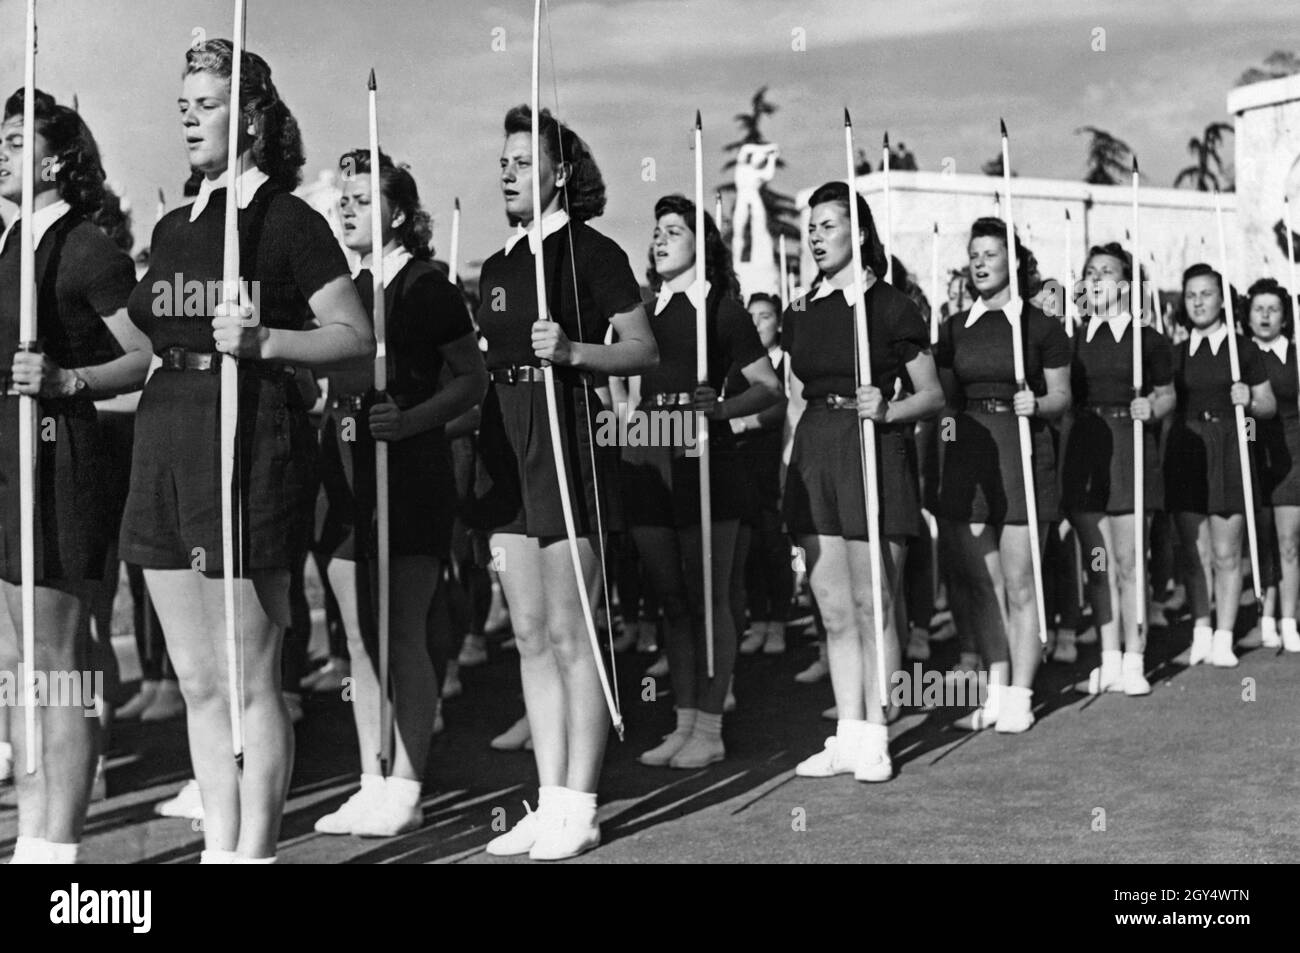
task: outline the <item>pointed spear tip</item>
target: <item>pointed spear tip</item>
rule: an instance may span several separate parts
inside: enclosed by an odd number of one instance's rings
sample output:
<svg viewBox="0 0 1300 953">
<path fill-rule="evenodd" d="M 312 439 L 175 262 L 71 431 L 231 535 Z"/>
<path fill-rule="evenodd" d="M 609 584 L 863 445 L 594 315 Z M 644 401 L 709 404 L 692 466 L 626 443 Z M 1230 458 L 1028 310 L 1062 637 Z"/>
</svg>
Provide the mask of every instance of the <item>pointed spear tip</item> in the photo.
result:
<svg viewBox="0 0 1300 953">
<path fill-rule="evenodd" d="M 166 201 L 164 191 L 160 186 L 158 189 L 158 198 L 160 203 L 165 204 Z"/>
<path fill-rule="evenodd" d="M 934 221 L 933 226 L 933 233 L 938 236 L 939 233 L 939 223 Z"/>
<path fill-rule="evenodd" d="M 458 197 L 454 197 L 454 211 L 460 211 L 460 201 Z"/>
<path fill-rule="evenodd" d="M 702 120 L 700 110 L 697 109 L 695 116 L 695 127 L 698 131 L 702 129 Z"/>
<path fill-rule="evenodd" d="M 1004 139 L 1008 136 L 1007 127 L 1004 119 L 1000 118 L 1000 123 L 1001 135 Z"/>
<path fill-rule="evenodd" d="M 367 88 L 371 91 L 377 91 L 376 77 L 374 68 L 372 67 L 369 74 Z"/>
<path fill-rule="evenodd" d="M 1139 174 L 1139 165 L 1138 160 L 1136 155 L 1134 154 L 1133 158 L 1132 167 L 1132 171 L 1135 176 Z"/>
<path fill-rule="evenodd" d="M 888 150 L 889 148 L 889 138 L 888 133 L 889 132 L 885 131 L 883 137 L 883 149 Z"/>
<path fill-rule="evenodd" d="M 1070 210 L 1067 207 L 1065 210 L 1065 217 L 1067 221 L 1071 220 Z"/>
<path fill-rule="evenodd" d="M 844 112 L 844 123 L 846 127 L 851 127 L 852 124 L 849 111 L 847 107 L 845 107 Z"/>
</svg>

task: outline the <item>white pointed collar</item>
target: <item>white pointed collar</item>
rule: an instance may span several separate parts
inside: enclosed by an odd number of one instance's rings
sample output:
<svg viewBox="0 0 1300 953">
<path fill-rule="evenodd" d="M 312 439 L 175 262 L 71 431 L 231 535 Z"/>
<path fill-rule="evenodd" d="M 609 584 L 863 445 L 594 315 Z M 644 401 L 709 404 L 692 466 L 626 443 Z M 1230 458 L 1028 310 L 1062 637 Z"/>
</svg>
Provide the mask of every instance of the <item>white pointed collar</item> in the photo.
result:
<svg viewBox="0 0 1300 953">
<path fill-rule="evenodd" d="M 1198 329 L 1191 329 L 1189 340 L 1189 357 L 1195 354 L 1202 340 L 1207 340 L 1212 354 L 1216 356 L 1223 342 L 1227 338 L 1228 327 L 1225 321 L 1213 332 L 1206 333 Z"/>
<path fill-rule="evenodd" d="M 964 328 L 970 328 L 978 321 L 981 316 L 990 311 L 982 298 L 977 298 L 972 307 L 964 324 Z M 1021 298 L 1017 297 L 1010 300 L 1007 305 L 1000 309 L 1010 322 L 1013 318 L 1018 319 L 1022 316 L 1023 302 Z"/>
<path fill-rule="evenodd" d="M 1270 342 L 1265 342 L 1257 338 L 1253 339 L 1260 350 L 1266 352 L 1270 351 L 1276 355 L 1282 363 L 1286 364 L 1288 351 L 1288 339 L 1283 335 L 1279 335 Z"/>
<path fill-rule="evenodd" d="M 32 215 L 34 238 L 33 247 L 39 247 L 41 241 L 47 231 L 65 215 L 71 211 L 71 206 L 65 201 L 60 199 L 55 202 L 35 210 Z M 5 230 L 0 239 L 0 253 L 4 250 L 10 235 L 18 225 L 22 218 L 16 217 Z"/>
<path fill-rule="evenodd" d="M 251 166 L 236 177 L 236 195 L 238 208 L 246 209 L 261 186 L 269 181 L 269 177 L 257 166 Z M 224 172 L 215 179 L 202 178 L 198 193 L 190 209 L 189 221 L 194 222 L 202 214 L 210 200 L 212 193 L 227 186 L 229 172 Z"/>
<path fill-rule="evenodd" d="M 774 369 L 779 368 L 781 362 L 785 357 L 785 351 L 778 345 L 774 345 L 768 351 L 768 357 Z"/>
<path fill-rule="evenodd" d="M 698 308 L 706 298 L 711 288 L 711 283 L 706 280 L 703 284 L 703 295 L 701 295 L 701 282 L 697 280 L 683 292 L 679 291 L 675 292 L 669 289 L 666 285 L 662 286 L 657 293 L 654 314 L 658 315 L 666 308 L 674 295 L 684 293 L 692 304 Z"/>
<path fill-rule="evenodd" d="M 1131 320 L 1131 315 L 1125 312 L 1115 316 L 1092 316 L 1089 320 L 1085 337 L 1086 341 L 1091 342 L 1097 330 L 1104 325 L 1108 325 L 1117 343 L 1121 340 L 1125 330 Z"/>
<path fill-rule="evenodd" d="M 386 283 L 390 283 L 413 257 L 405 246 L 400 244 L 393 249 L 386 252 L 382 258 L 383 275 Z M 367 267 L 359 265 L 353 273 L 354 278 Z"/>
<path fill-rule="evenodd" d="M 562 207 L 543 216 L 542 225 L 543 240 L 569 223 L 569 217 L 566 211 Z M 531 251 L 536 255 L 537 251 L 535 246 L 534 231 L 531 227 L 526 227 L 521 224 L 516 226 L 516 230 L 507 240 L 505 244 L 505 254 L 509 255 L 517 243 L 527 237 Z"/>
</svg>

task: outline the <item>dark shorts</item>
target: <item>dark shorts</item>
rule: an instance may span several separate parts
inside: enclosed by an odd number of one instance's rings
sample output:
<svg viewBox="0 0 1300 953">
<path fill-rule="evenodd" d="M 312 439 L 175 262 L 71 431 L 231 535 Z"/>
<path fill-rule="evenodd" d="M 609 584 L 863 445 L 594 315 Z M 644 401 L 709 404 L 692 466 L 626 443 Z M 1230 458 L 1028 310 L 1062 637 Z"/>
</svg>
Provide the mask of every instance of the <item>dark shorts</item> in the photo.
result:
<svg viewBox="0 0 1300 953">
<path fill-rule="evenodd" d="M 146 385 L 137 412 L 130 487 L 120 535 L 120 555 L 123 561 L 154 569 L 196 568 L 213 577 L 223 574 L 221 500 L 219 375 L 195 371 L 156 371 Z M 311 528 L 310 502 L 306 498 L 316 457 L 316 440 L 300 394 L 292 379 L 241 373 L 235 504 L 239 532 L 236 540 L 237 572 L 291 568 L 304 550 Z"/>
<path fill-rule="evenodd" d="M 1023 525 L 1028 522 L 1017 414 L 1011 413 L 963 412 L 939 419 L 939 438 L 944 444 L 939 493 L 935 516 L 956 522 Z M 1053 435 L 1050 426 L 1042 419 L 1032 419 L 1030 425 L 1037 518 L 1041 523 L 1058 520 L 1059 502 Z"/>
<path fill-rule="evenodd" d="M 823 535 L 862 540 L 868 538 L 859 418 L 853 410 L 830 409 L 822 402 L 810 401 L 797 426 L 787 477 L 783 505 L 784 520 L 792 536 Z M 897 427 L 876 427 L 877 463 L 881 525 L 884 536 L 916 536 L 922 531 L 915 446 L 910 424 Z"/>
<path fill-rule="evenodd" d="M 38 402 L 36 424 L 35 537 L 36 585 L 99 580 L 102 576 L 113 526 L 107 490 L 115 478 L 112 462 L 102 439 L 95 408 L 89 400 L 55 400 Z M 20 397 L 0 395 L 0 489 L 3 493 L 0 532 L 0 577 L 16 586 L 21 583 L 21 529 L 19 427 Z"/>
<path fill-rule="evenodd" d="M 624 518 L 627 526 L 688 527 L 701 525 L 701 461 L 698 442 L 691 424 L 665 426 L 664 433 L 690 434 L 694 446 L 689 452 L 685 446 L 628 446 L 623 449 L 621 474 Z M 717 436 L 719 429 L 730 426 L 725 421 L 710 423 L 710 501 L 712 522 L 721 522 L 740 519 L 747 509 L 752 509 L 751 492 L 738 471 L 735 449 L 731 444 L 729 428 L 726 437 Z M 695 412 L 663 408 L 658 412 L 680 420 Z"/>
<path fill-rule="evenodd" d="M 1279 413 L 1278 417 L 1267 421 L 1257 421 L 1256 458 L 1260 473 L 1262 498 L 1269 506 L 1300 506 L 1300 418 Z"/>
<path fill-rule="evenodd" d="M 388 445 L 390 553 L 394 556 L 431 556 L 442 560 L 447 557 L 456 501 L 451 453 L 441 430 L 432 430 Z M 321 551 L 342 559 L 372 558 L 378 553 L 376 502 L 375 444 L 365 423 L 368 406 L 360 412 L 333 408 L 325 415 L 321 451 L 322 488 L 329 502 L 323 530 Z"/>
<path fill-rule="evenodd" d="M 567 536 L 550 434 L 545 383 L 523 382 L 514 384 L 493 383 L 484 402 L 478 445 L 478 462 L 473 503 L 469 508 L 471 525 L 493 533 L 513 533 L 550 541 Z M 622 527 L 618 482 L 617 446 L 598 446 L 601 403 L 594 390 L 556 379 L 562 449 L 568 476 L 567 496 L 571 502 L 577 536 L 589 536 L 597 533 L 597 504 L 605 533 Z"/>
<path fill-rule="evenodd" d="M 1168 511 L 1223 515 L 1244 513 L 1244 497 L 1235 419 L 1231 412 L 1211 421 L 1179 418 L 1173 422 L 1168 437 L 1165 462 L 1165 500 Z M 1258 505 L 1260 487 L 1252 452 L 1249 458 L 1253 473 L 1252 484 L 1255 491 L 1254 505 Z"/>
<path fill-rule="evenodd" d="M 1134 507 L 1134 476 L 1133 423 L 1131 418 L 1102 415 L 1084 410 L 1074 416 L 1065 433 L 1061 469 L 1061 503 L 1066 513 L 1132 514 Z M 1146 425 L 1143 429 L 1143 468 L 1144 512 L 1159 511 L 1163 507 L 1164 484 L 1157 444 L 1158 426 Z"/>
</svg>

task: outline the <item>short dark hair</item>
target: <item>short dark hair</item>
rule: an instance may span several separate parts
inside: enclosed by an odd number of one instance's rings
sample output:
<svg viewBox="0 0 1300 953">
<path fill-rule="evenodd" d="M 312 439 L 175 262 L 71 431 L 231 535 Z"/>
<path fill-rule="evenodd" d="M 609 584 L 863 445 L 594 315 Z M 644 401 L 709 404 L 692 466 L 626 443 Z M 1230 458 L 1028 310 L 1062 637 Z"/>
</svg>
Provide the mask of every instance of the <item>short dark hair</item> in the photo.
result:
<svg viewBox="0 0 1300 953">
<path fill-rule="evenodd" d="M 861 256 L 863 266 L 871 269 L 877 279 L 883 282 L 887 272 L 887 258 L 870 207 L 861 194 L 855 191 L 859 225 L 864 233 L 864 240 L 861 246 Z M 849 187 L 847 182 L 836 180 L 824 184 L 816 189 L 809 199 L 808 206 L 810 210 L 821 204 L 836 202 L 849 214 Z"/>
<path fill-rule="evenodd" d="M 1255 297 L 1261 295 L 1274 295 L 1280 299 L 1283 317 L 1282 324 L 1282 334 L 1290 336 L 1294 320 L 1294 303 L 1288 290 L 1272 277 L 1267 277 L 1255 281 L 1249 288 L 1247 292 L 1247 299 L 1248 307 L 1252 305 Z"/>
<path fill-rule="evenodd" d="M 1132 282 L 1133 276 L 1133 265 L 1132 256 L 1118 242 L 1112 242 L 1102 245 L 1095 245 L 1090 248 L 1084 262 L 1084 272 L 1093 258 L 1100 256 L 1111 257 L 1121 262 L 1123 280 Z"/>
<path fill-rule="evenodd" d="M 590 148 L 572 129 L 558 121 L 547 109 L 542 109 L 538 140 L 554 165 L 564 167 L 566 175 L 561 192 L 564 207 L 571 219 L 582 223 L 603 215 L 606 204 L 605 183 Z M 532 110 L 526 103 L 509 109 L 505 117 L 504 128 L 506 136 L 532 132 Z M 536 210 L 535 214 L 540 217 L 542 210 Z"/>
<path fill-rule="evenodd" d="M 1021 242 L 1018 233 L 1013 233 L 1017 268 L 1017 285 L 1019 297 L 1026 300 L 1034 296 L 1040 289 L 1041 281 L 1034 281 L 1038 274 L 1038 264 L 1031 250 Z M 968 244 L 978 238 L 984 237 L 997 239 L 1006 247 L 1007 224 L 999 217 L 988 216 L 979 218 L 972 224 Z"/>
<path fill-rule="evenodd" d="M 1235 317 L 1236 294 L 1235 289 L 1225 283 L 1221 273 L 1206 263 L 1201 262 L 1194 264 L 1186 269 L 1182 275 L 1181 288 L 1184 295 L 1188 284 L 1192 279 L 1208 276 L 1213 278 L 1226 304 L 1228 295 L 1233 295 L 1234 313 Z M 1180 296 L 1180 303 L 1177 315 L 1177 321 L 1186 328 L 1192 328 L 1192 323 Z"/>
<path fill-rule="evenodd" d="M 301 183 L 301 170 L 306 161 L 300 130 L 296 120 L 280 96 L 272 79 L 271 68 L 263 58 L 244 49 L 241 58 L 241 82 L 239 100 L 244 122 L 253 125 L 255 132 L 253 159 L 258 168 L 280 189 L 291 190 Z M 204 72 L 227 80 L 231 78 L 233 62 L 233 45 L 229 39 L 212 39 L 187 50 L 184 76 Z"/>
<path fill-rule="evenodd" d="M 776 311 L 779 318 L 781 311 L 781 304 L 778 296 L 767 292 L 757 292 L 749 297 L 746 305 L 747 309 L 752 307 L 757 303 L 767 303 L 772 305 Z"/>
<path fill-rule="evenodd" d="M 53 96 L 38 89 L 35 93 L 36 132 L 45 139 L 48 157 L 57 160 L 56 185 L 59 198 L 68 203 L 75 215 L 90 218 L 102 207 L 105 196 L 105 173 L 95 139 L 80 115 L 69 107 L 59 105 Z M 4 108 L 4 121 L 23 114 L 25 105 L 25 90 L 20 88 L 9 97 Z M 25 144 L 24 149 L 30 149 L 32 144 Z"/>
<path fill-rule="evenodd" d="M 396 229 L 396 233 L 403 246 L 416 260 L 432 260 L 432 218 L 421 205 L 417 186 L 408 166 L 395 164 L 387 154 L 380 150 L 380 178 L 382 194 L 394 209 L 403 212 L 404 220 Z M 339 158 L 339 169 L 356 174 L 372 174 L 369 148 L 352 150 Z M 372 210 L 373 214 L 380 214 L 377 208 Z M 383 250 L 371 250 L 377 254 Z"/>
<path fill-rule="evenodd" d="M 732 262 L 731 253 L 711 215 L 706 210 L 704 214 L 705 230 L 704 245 L 706 278 L 713 286 L 715 293 L 719 291 L 730 297 L 740 299 L 740 288 Z M 679 214 L 694 235 L 696 207 L 693 201 L 680 194 L 671 194 L 660 198 L 654 206 L 654 219 L 656 223 L 664 215 Z M 653 247 L 649 251 L 650 265 L 647 276 L 652 290 L 658 291 L 663 279 L 654 268 Z"/>
</svg>

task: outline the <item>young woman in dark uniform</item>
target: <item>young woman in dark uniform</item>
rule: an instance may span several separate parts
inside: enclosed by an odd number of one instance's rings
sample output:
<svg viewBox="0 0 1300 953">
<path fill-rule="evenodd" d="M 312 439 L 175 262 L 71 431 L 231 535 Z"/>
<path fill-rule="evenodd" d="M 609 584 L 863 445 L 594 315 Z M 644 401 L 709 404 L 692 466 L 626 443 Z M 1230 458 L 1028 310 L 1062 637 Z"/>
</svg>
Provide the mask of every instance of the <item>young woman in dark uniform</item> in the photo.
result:
<svg viewBox="0 0 1300 953">
<path fill-rule="evenodd" d="M 1101 637 L 1101 666 L 1090 679 L 1090 690 L 1145 695 L 1151 690 L 1144 674 L 1144 644 L 1136 628 L 1135 599 L 1147 596 L 1136 591 L 1135 556 L 1133 420 L 1144 421 L 1144 539 L 1148 539 L 1146 513 L 1162 509 L 1163 488 L 1157 444 L 1159 424 L 1173 409 L 1176 401 L 1172 379 L 1172 351 L 1167 339 L 1140 318 L 1135 323 L 1128 289 L 1132 280 L 1131 257 L 1120 245 L 1114 243 L 1090 249 L 1083 272 L 1087 321 L 1077 337 L 1071 377 L 1074 413 L 1062 460 L 1062 506 L 1078 536 L 1088 574 L 1094 620 Z M 1133 333 L 1141 333 L 1143 394 L 1133 395 Z"/>
<path fill-rule="evenodd" d="M 634 446 L 624 450 L 624 512 L 653 589 L 662 604 L 677 722 L 675 730 L 639 759 L 646 765 L 696 769 L 726 757 L 721 737 L 722 713 L 736 657 L 736 631 L 731 605 L 731 576 L 743 503 L 733 434 L 727 420 L 757 414 L 780 402 L 781 387 L 753 323 L 738 299 L 738 286 L 727 249 L 710 215 L 705 214 L 705 236 L 695 236 L 695 204 L 681 195 L 671 195 L 656 202 L 652 258 L 657 299 L 651 323 L 660 356 L 659 367 L 640 376 L 636 413 L 645 416 L 651 432 L 665 432 L 664 422 L 672 422 L 671 432 L 693 437 L 696 410 L 710 419 L 712 550 L 714 673 L 710 679 L 706 665 L 699 459 L 685 446 Z M 696 303 L 702 293 L 706 303 L 707 381 L 696 381 Z M 729 367 L 738 366 L 749 386 L 735 397 L 719 399 Z M 705 242 L 705 275 L 702 281 L 695 271 L 696 239 Z"/>
<path fill-rule="evenodd" d="M 977 633 L 989 683 L 985 705 L 957 723 L 962 728 L 996 727 L 1001 733 L 1023 732 L 1032 725 L 1032 685 L 1041 654 L 1030 546 L 1042 546 L 1046 526 L 1056 521 L 1059 498 L 1050 421 L 1064 413 L 1070 405 L 1070 345 L 1061 324 L 1028 303 L 1034 259 L 1017 241 L 1018 284 L 1026 389 L 1018 390 L 1014 371 L 1010 316 L 1005 313 L 1011 299 L 1009 258 L 1005 224 L 998 218 L 982 218 L 973 223 L 968 248 L 972 282 L 979 297 L 969 311 L 955 315 L 941 327 L 937 358 L 961 412 L 940 421 L 940 438 L 946 441 L 936 511 L 949 555 L 950 602 L 960 631 Z M 1038 527 L 1029 527 L 1017 417 L 1030 417 Z"/>
<path fill-rule="evenodd" d="M 601 571 L 596 541 L 598 502 L 605 517 L 613 496 L 610 448 L 592 447 L 599 405 L 589 375 L 634 375 L 654 367 L 658 353 L 626 254 L 586 223 L 605 210 L 605 186 L 590 150 L 579 137 L 544 110 L 538 120 L 541 155 L 531 155 L 532 110 L 520 105 L 506 114 L 500 176 L 507 217 L 517 233 L 482 266 L 478 323 L 488 345 L 487 363 L 492 381 L 484 406 L 479 445 L 484 469 L 478 501 L 482 517 L 493 529 L 491 537 L 519 651 L 525 700 L 540 782 L 538 810 L 487 845 L 494 855 L 530 854 L 533 859 L 562 859 L 599 845 L 595 798 L 610 720 L 586 629 L 572 566 L 560 498 L 563 491 L 571 500 L 588 592 L 599 592 Z M 565 446 L 552 447 L 541 363 L 552 363 Z M 549 321 L 539 313 L 534 274 L 533 221 L 540 211 Z M 570 486 L 558 486 L 553 453 L 564 453 Z M 540 176 L 541 210 L 533 208 L 532 176 Z M 611 323 L 618 337 L 615 343 L 603 344 Z"/>
<path fill-rule="evenodd" d="M 751 628 L 738 649 L 744 656 L 762 650 L 767 654 L 785 653 L 785 629 L 793 593 L 793 575 L 790 563 L 790 547 L 780 516 L 782 436 L 786 407 L 782 401 L 758 414 L 730 419 L 731 430 L 735 433 L 739 476 L 750 483 L 754 498 L 752 542 L 744 571 L 744 587 Z M 750 296 L 747 308 L 783 391 L 787 358 L 780 346 L 780 300 L 774 295 L 760 293 Z M 728 394 L 737 393 L 748 385 L 740 368 L 733 368 L 728 380 Z"/>
<path fill-rule="evenodd" d="M 33 221 L 37 268 L 36 332 L 45 353 L 19 352 L 22 221 L 16 217 L 0 240 L 0 335 L 11 358 L 0 395 L 0 532 L 3 542 L 0 576 L 6 607 L 0 614 L 0 668 L 7 671 L 64 672 L 89 673 L 89 605 L 105 565 L 112 519 L 102 488 L 112 464 L 99 430 L 93 400 L 140 388 L 149 364 L 148 340 L 131 325 L 125 306 L 135 282 L 132 261 L 88 220 L 103 202 L 105 177 L 95 140 L 78 114 L 38 91 L 34 142 L 23 142 L 23 91 L 6 101 L 0 136 L 0 197 L 16 203 L 21 200 L 25 164 L 36 170 Z M 98 722 L 79 702 L 53 697 L 36 710 L 40 752 L 35 775 L 26 774 L 25 710 L 16 706 L 8 722 L 20 814 L 13 863 L 75 863 L 98 754 Z M 38 397 L 38 433 L 52 432 L 36 448 L 36 659 L 21 659 L 21 574 L 18 427 L 20 394 Z M 121 356 L 104 360 L 115 349 Z"/>
<path fill-rule="evenodd" d="M 1208 663 L 1231 668 L 1239 663 L 1233 651 L 1233 633 L 1242 585 L 1242 560 L 1246 506 L 1256 506 L 1257 500 L 1246 500 L 1243 493 L 1234 406 L 1242 406 L 1256 424 L 1275 416 L 1276 403 L 1260 349 L 1238 336 L 1241 381 L 1232 380 L 1224 305 L 1224 286 L 1220 274 L 1206 264 L 1196 264 L 1183 275 L 1184 314 L 1191 335 L 1174 349 L 1174 378 L 1179 407 L 1168 436 L 1165 463 L 1165 502 L 1175 521 L 1187 564 L 1187 592 L 1192 605 L 1193 637 L 1188 664 Z M 1211 591 L 1213 587 L 1217 626 L 1211 627 Z M 1260 490 L 1257 471 L 1251 481 L 1256 497 Z"/>
<path fill-rule="evenodd" d="M 814 289 L 788 307 L 783 317 L 782 346 L 791 362 L 792 392 L 800 390 L 807 405 L 798 423 L 784 489 L 783 512 L 788 529 L 805 552 L 812 590 L 827 632 L 827 652 L 838 717 L 836 735 L 795 769 L 798 776 L 825 777 L 851 772 L 860 781 L 883 782 L 892 778 L 885 712 L 879 701 L 879 678 L 889 687 L 889 674 L 878 672 L 873 612 L 883 612 L 886 664 L 892 669 L 900 661 L 895 598 L 909 538 L 922 532 L 917 464 L 912 432 L 915 421 L 938 413 L 944 399 L 930 352 L 928 328 L 911 298 L 884 282 L 885 256 L 868 204 L 856 194 L 861 234 L 851 234 L 848 185 L 834 181 L 817 189 L 810 198 L 809 245 L 819 271 Z M 879 482 L 883 605 L 873 606 L 868 527 L 862 465 L 861 419 L 874 419 Z M 873 385 L 856 386 L 853 242 L 861 246 Z M 909 379 L 911 396 L 890 401 L 899 379 Z"/>
<path fill-rule="evenodd" d="M 353 676 L 353 709 L 361 755 L 361 789 L 338 810 L 316 821 L 317 832 L 392 837 L 420 826 L 419 800 L 440 689 L 426 642 L 427 618 L 449 546 L 456 501 L 451 454 L 442 426 L 479 403 L 487 389 L 487 377 L 470 318 L 458 291 L 431 262 L 431 226 L 412 175 L 381 153 L 382 205 L 375 205 L 369 150 L 355 150 L 339 159 L 344 178 L 339 205 L 345 244 L 362 258 L 357 291 L 373 312 L 371 215 L 382 215 L 389 385 L 384 395 L 373 394 L 373 363 L 362 362 L 331 373 L 322 451 L 324 479 L 345 534 L 326 570 L 347 631 Z M 374 575 L 377 570 L 375 440 L 389 443 L 390 585 L 390 689 L 380 689 Z M 380 772 L 380 690 L 391 690 L 396 731 L 392 772 L 386 779 Z M 439 384 L 444 365 L 451 379 Z"/>
<path fill-rule="evenodd" d="M 281 634 L 289 623 L 288 578 L 299 534 L 305 446 L 313 439 L 292 365 L 326 366 L 373 355 L 373 335 L 343 255 L 324 218 L 288 192 L 298 183 L 304 158 L 297 123 L 279 96 L 265 60 L 245 51 L 242 60 L 240 163 L 236 170 L 226 169 L 232 50 L 228 40 L 211 40 L 187 51 L 179 108 L 190 164 L 205 175 L 196 202 L 167 214 L 154 229 L 150 269 L 130 297 L 131 319 L 149 335 L 162 364 L 147 384 L 138 409 L 131 488 L 121 534 L 121 558 L 143 567 L 187 705 L 190 751 L 204 806 L 205 862 L 272 862 L 292 766 L 293 738 L 280 686 Z M 236 511 L 241 514 L 237 592 L 242 636 L 245 754 L 242 774 L 232 756 L 231 705 L 226 670 L 219 457 L 220 361 L 239 357 L 239 418 Z M 256 292 L 257 309 L 210 306 L 222 278 L 225 191 L 233 174 L 238 185 L 241 274 Z M 200 302 L 183 294 L 193 287 L 208 290 Z M 192 302 L 189 315 L 176 307 L 177 298 Z M 313 315 L 319 327 L 303 330 Z"/>
<path fill-rule="evenodd" d="M 1261 645 L 1272 648 L 1282 646 L 1289 652 L 1300 652 L 1300 635 L 1297 631 L 1296 614 L 1300 585 L 1300 406 L 1298 402 L 1297 357 L 1292 343 L 1294 315 L 1291 294 L 1272 278 L 1255 282 L 1248 291 L 1248 316 L 1253 340 L 1261 351 L 1265 369 L 1277 403 L 1277 416 L 1257 423 L 1256 447 L 1262 483 L 1260 517 L 1261 561 L 1277 564 L 1261 571 L 1270 582 L 1260 614 Z"/>
</svg>

